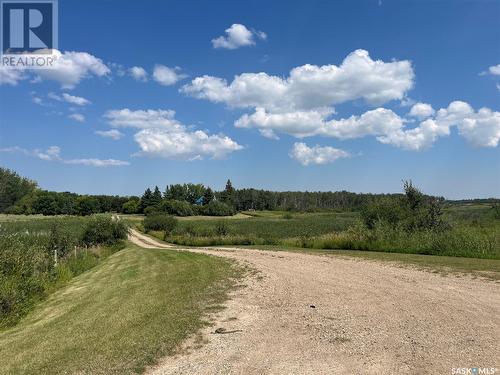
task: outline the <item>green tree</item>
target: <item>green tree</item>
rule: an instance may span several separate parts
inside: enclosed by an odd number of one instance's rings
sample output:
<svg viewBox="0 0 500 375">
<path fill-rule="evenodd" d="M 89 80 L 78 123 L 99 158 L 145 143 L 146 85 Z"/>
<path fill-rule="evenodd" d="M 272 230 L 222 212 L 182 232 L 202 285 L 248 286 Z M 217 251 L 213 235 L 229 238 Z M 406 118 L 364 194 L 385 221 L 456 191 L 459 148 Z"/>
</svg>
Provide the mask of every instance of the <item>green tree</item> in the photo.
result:
<svg viewBox="0 0 500 375">
<path fill-rule="evenodd" d="M 221 194 L 221 198 L 223 202 L 232 207 L 234 206 L 235 196 L 235 190 L 232 185 L 230 179 L 228 179 L 224 190 Z"/>
<path fill-rule="evenodd" d="M 162 195 L 158 187 L 159 186 L 155 186 L 154 192 L 152 193 L 151 202 L 152 205 L 156 205 L 160 203 L 162 199 Z"/>
<path fill-rule="evenodd" d="M 203 204 L 206 205 L 213 201 L 215 197 L 215 196 L 211 188 L 209 187 L 207 187 L 203 195 Z"/>
<path fill-rule="evenodd" d="M 0 212 L 5 212 L 9 207 L 13 206 L 24 196 L 36 190 L 37 186 L 36 182 L 20 176 L 15 172 L 5 168 L 0 168 Z"/>
<path fill-rule="evenodd" d="M 125 214 L 134 214 L 139 213 L 139 210 L 140 200 L 136 199 L 130 199 L 122 205 L 122 212 Z"/>
<path fill-rule="evenodd" d="M 91 196 L 79 196 L 76 200 L 76 210 L 80 216 L 81 215 L 86 216 L 94 214 L 100 212 L 99 201 L 95 198 Z"/>
<path fill-rule="evenodd" d="M 144 212 L 145 208 L 149 207 L 151 204 L 152 197 L 152 193 L 150 188 L 147 188 L 142 196 L 140 200 L 140 212 Z"/>
</svg>

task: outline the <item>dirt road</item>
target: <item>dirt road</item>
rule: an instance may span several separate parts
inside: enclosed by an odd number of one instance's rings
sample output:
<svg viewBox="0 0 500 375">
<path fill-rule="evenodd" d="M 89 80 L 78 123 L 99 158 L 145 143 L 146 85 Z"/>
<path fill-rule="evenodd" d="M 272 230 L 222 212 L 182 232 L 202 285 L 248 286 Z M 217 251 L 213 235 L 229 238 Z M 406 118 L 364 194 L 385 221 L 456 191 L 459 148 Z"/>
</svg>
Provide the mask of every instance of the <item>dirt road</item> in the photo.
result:
<svg viewBox="0 0 500 375">
<path fill-rule="evenodd" d="M 259 276 L 246 279 L 247 287 L 235 292 L 226 309 L 213 318 L 215 325 L 202 332 L 207 342 L 202 347 L 177 356 L 164 358 L 155 368 L 150 369 L 150 374 L 451 374 L 453 368 L 500 368 L 500 283 L 455 276 L 444 277 L 428 272 L 368 261 L 296 253 L 261 251 L 248 249 L 233 251 L 225 249 L 190 249 L 193 251 L 227 257 L 250 265 L 259 271 Z M 143 247 L 157 248 L 166 246 L 134 231 L 130 240 Z M 213 334 L 214 330 L 221 327 L 230 330 L 242 330 L 229 334 Z"/>
</svg>

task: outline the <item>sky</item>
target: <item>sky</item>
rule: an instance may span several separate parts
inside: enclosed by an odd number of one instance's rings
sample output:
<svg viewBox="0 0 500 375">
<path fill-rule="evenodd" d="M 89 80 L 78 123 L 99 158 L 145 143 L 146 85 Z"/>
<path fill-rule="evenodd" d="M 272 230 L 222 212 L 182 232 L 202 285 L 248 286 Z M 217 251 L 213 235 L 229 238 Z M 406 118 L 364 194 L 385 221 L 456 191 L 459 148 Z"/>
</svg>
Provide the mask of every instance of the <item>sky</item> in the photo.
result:
<svg viewBox="0 0 500 375">
<path fill-rule="evenodd" d="M 55 69 L 15 71 L 0 67 L 0 164 L 37 181 L 43 189 L 91 194 L 139 195 L 149 186 L 193 182 L 221 189 L 229 177 L 236 188 L 250 187 L 281 191 L 296 190 L 309 191 L 400 192 L 403 180 L 410 179 L 426 193 L 454 198 L 500 197 L 500 1 L 492 1 L 262 1 L 58 1 L 58 60 Z"/>
</svg>

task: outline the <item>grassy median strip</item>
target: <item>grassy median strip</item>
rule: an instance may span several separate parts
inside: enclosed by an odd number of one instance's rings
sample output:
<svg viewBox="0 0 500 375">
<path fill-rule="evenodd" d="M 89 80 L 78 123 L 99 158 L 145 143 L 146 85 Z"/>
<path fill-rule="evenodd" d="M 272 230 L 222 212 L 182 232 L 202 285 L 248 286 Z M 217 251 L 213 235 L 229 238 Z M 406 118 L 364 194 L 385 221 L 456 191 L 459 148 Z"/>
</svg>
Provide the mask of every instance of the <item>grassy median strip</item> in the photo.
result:
<svg viewBox="0 0 500 375">
<path fill-rule="evenodd" d="M 206 324 L 205 314 L 218 308 L 227 298 L 228 291 L 234 286 L 245 270 L 226 260 L 206 255 L 160 249 L 143 249 L 129 244 L 127 248 L 109 257 L 96 267 L 72 280 L 67 286 L 57 291 L 39 305 L 15 327 L 0 332 L 0 373 L 17 374 L 63 373 L 124 374 L 141 372 L 145 366 L 153 364 L 158 357 L 175 353 L 182 341 Z"/>
</svg>

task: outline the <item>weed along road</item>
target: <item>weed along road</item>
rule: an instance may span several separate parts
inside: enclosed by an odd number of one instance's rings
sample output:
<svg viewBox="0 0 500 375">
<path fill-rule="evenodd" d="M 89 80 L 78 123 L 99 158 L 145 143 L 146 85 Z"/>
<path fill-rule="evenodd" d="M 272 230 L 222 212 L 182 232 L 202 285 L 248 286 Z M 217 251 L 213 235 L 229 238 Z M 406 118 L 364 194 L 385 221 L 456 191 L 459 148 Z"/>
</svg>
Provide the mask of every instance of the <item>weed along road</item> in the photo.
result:
<svg viewBox="0 0 500 375">
<path fill-rule="evenodd" d="M 431 272 L 365 260 L 313 255 L 301 253 L 264 251 L 248 249 L 207 249 L 193 248 L 186 250 L 226 257 L 251 266 L 257 271 L 245 279 L 245 287 L 234 292 L 225 310 L 212 317 L 214 325 L 203 330 L 203 346 L 189 341 L 179 355 L 162 359 L 157 366 L 147 370 L 151 374 L 378 374 L 447 374 L 458 368 L 493 368 L 499 365 L 492 360 L 500 358 L 500 284 L 490 280 L 477 279 L 467 276 L 442 276 Z M 170 246 L 132 230 L 131 241 L 138 245 L 149 248 L 162 248 Z"/>
</svg>

